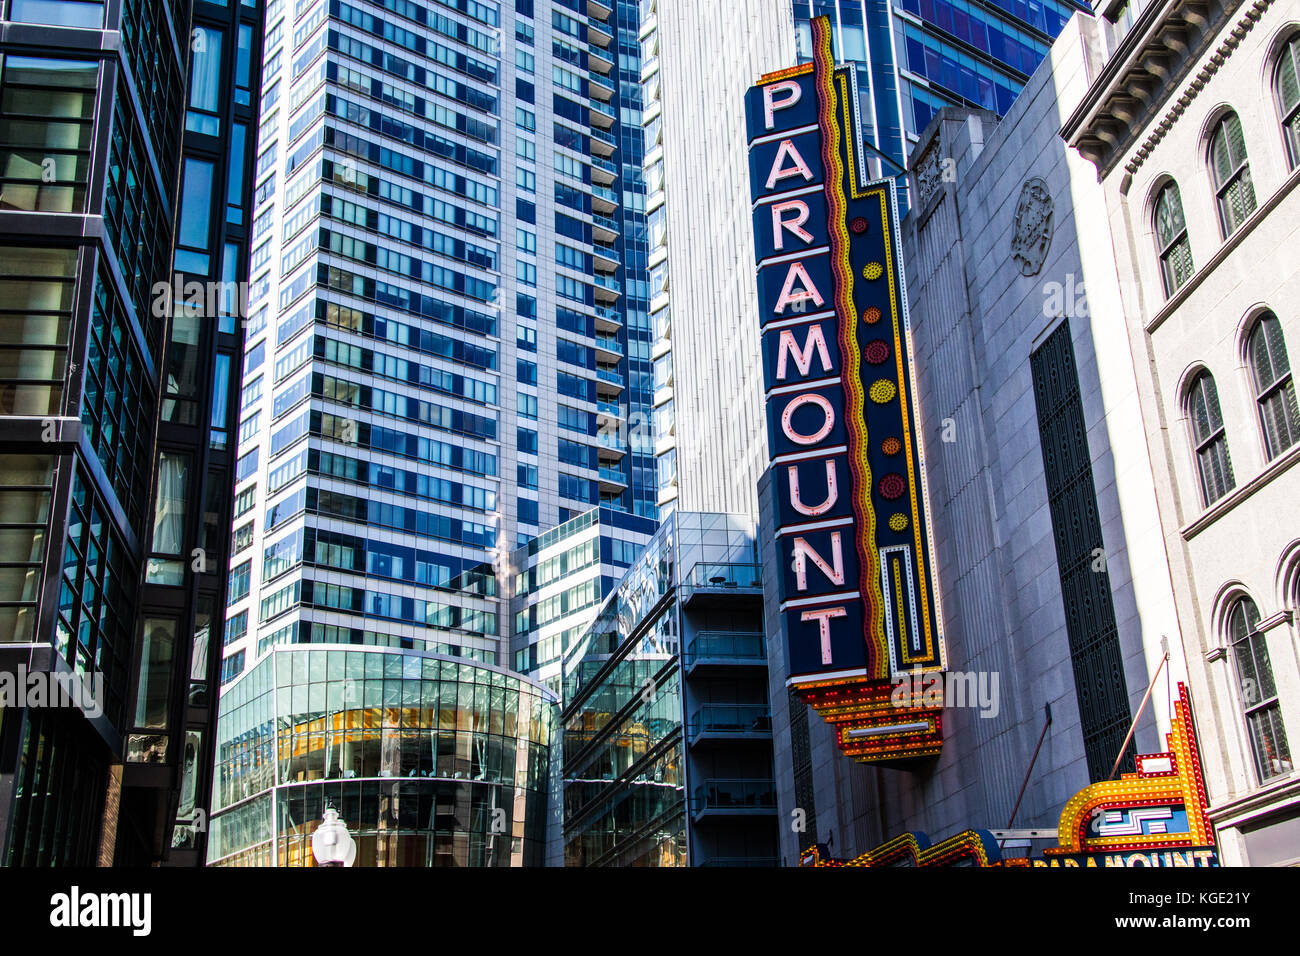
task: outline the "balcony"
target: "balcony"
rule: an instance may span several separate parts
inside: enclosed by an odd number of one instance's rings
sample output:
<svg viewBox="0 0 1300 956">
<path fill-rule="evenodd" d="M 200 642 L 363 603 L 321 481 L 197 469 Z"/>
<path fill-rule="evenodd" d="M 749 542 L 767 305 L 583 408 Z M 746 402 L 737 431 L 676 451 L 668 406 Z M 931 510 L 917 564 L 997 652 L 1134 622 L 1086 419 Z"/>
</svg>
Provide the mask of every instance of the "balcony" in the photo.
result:
<svg viewBox="0 0 1300 956">
<path fill-rule="evenodd" d="M 609 24 L 588 17 L 588 39 L 594 44 L 607 49 L 613 41 L 613 32 Z"/>
<path fill-rule="evenodd" d="M 619 193 L 609 187 L 593 183 L 590 187 L 593 195 L 593 215 L 608 215 L 614 213 L 618 208 L 620 200 Z"/>
<path fill-rule="evenodd" d="M 588 48 L 589 64 L 591 69 L 607 75 L 612 71 L 614 64 L 611 54 L 606 50 L 599 47 L 594 44 L 590 44 Z"/>
<path fill-rule="evenodd" d="M 597 359 L 606 362 L 616 362 L 624 356 L 624 349 L 621 343 L 615 337 L 599 335 L 596 338 Z"/>
<path fill-rule="evenodd" d="M 616 434 L 609 434 L 603 433 L 597 436 L 598 453 L 603 464 L 606 467 L 621 460 L 627 454 L 627 447 L 623 436 Z"/>
<path fill-rule="evenodd" d="M 594 266 L 601 271 L 611 273 L 616 271 L 621 261 L 619 253 L 613 246 L 595 242 L 593 252 Z"/>
<path fill-rule="evenodd" d="M 613 83 L 609 80 L 594 73 L 589 73 L 588 80 L 592 95 L 601 101 L 607 103 L 611 100 L 616 91 Z"/>
<path fill-rule="evenodd" d="M 594 307 L 596 322 L 596 329 L 598 333 L 608 333 L 621 331 L 623 324 L 623 317 L 617 308 L 599 305 Z"/>
<path fill-rule="evenodd" d="M 762 779 L 714 779 L 695 789 L 691 803 L 692 818 L 697 821 L 737 817 L 774 816 L 777 812 L 775 791 L 771 781 Z"/>
<path fill-rule="evenodd" d="M 701 706 L 690 719 L 687 732 L 690 746 L 703 745 L 712 742 L 770 742 L 772 738 L 771 710 L 768 706 L 707 704 Z"/>
<path fill-rule="evenodd" d="M 594 154 L 607 158 L 613 155 L 618 146 L 617 138 L 613 133 L 594 125 L 590 130 L 590 140 Z"/>
<path fill-rule="evenodd" d="M 593 235 L 596 242 L 609 243 L 615 241 L 620 233 L 620 226 L 617 220 L 609 216 L 597 214 L 593 214 Z"/>
<path fill-rule="evenodd" d="M 625 410 L 623 406 L 616 402 L 597 400 L 597 414 L 606 418 L 616 420 L 622 420 L 625 416 Z"/>
<path fill-rule="evenodd" d="M 588 103 L 594 128 L 599 128 L 607 130 L 612 127 L 616 119 L 615 109 L 595 99 L 590 99 Z"/>
<path fill-rule="evenodd" d="M 609 185 L 616 181 L 618 174 L 618 167 L 611 161 L 602 157 L 592 156 L 591 160 L 593 179 L 599 178 L 604 185 Z"/>
<path fill-rule="evenodd" d="M 616 301 L 621 294 L 621 283 L 616 277 L 597 273 L 593 277 L 595 285 L 595 293 L 598 300 L 609 303 Z"/>
<path fill-rule="evenodd" d="M 599 472 L 599 482 L 601 494 L 621 492 L 629 485 L 626 475 L 619 469 L 611 467 L 600 467 Z"/>
<path fill-rule="evenodd" d="M 720 631 L 700 631 L 688 644 L 683 655 L 685 671 L 688 677 L 697 672 L 713 672 L 736 667 L 767 667 L 767 653 L 764 634 L 756 632 Z"/>
<path fill-rule="evenodd" d="M 624 377 L 617 371 L 597 367 L 597 383 L 598 395 L 602 392 L 611 393 L 616 396 L 624 390 Z"/>
<path fill-rule="evenodd" d="M 762 593 L 761 565 L 751 564 L 700 562 L 693 566 L 681 584 L 683 604 L 727 604 L 737 601 L 761 601 Z"/>
</svg>

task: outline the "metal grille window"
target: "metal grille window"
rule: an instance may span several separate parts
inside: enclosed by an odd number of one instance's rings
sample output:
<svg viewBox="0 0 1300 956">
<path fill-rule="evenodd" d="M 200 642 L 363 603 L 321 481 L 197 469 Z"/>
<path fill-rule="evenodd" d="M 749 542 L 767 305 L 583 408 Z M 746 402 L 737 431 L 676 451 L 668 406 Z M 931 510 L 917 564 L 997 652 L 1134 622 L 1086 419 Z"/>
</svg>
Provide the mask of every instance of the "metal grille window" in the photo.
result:
<svg viewBox="0 0 1300 956">
<path fill-rule="evenodd" d="M 1268 313 L 1261 318 L 1251 335 L 1249 343 L 1249 358 L 1268 458 L 1272 459 L 1293 445 L 1300 437 L 1300 414 L 1281 325 L 1275 315 Z"/>
<path fill-rule="evenodd" d="M 1235 483 L 1217 391 L 1213 377 L 1209 372 L 1202 372 L 1194 380 L 1188 394 L 1187 411 L 1191 421 L 1193 445 L 1195 450 L 1204 503 L 1208 506 L 1233 489 Z"/>
<path fill-rule="evenodd" d="M 1290 168 L 1300 167 L 1300 32 L 1291 38 L 1282 50 L 1277 67 L 1274 84 Z"/>
<path fill-rule="evenodd" d="M 1096 559 L 1105 553 L 1075 358 L 1068 322 L 1061 324 L 1031 356 L 1040 443 L 1085 756 L 1092 782 L 1108 779 L 1117 756 L 1121 753 L 1132 719 L 1112 592 L 1105 562 Z M 1131 742 L 1123 751 L 1122 769 L 1133 771 L 1135 751 Z"/>
<path fill-rule="evenodd" d="M 1163 282 L 1166 296 L 1170 296 L 1188 280 L 1194 270 L 1189 240 L 1178 187 L 1171 181 L 1160 190 L 1154 209 L 1154 221 Z"/>
<path fill-rule="evenodd" d="M 1237 676 L 1241 705 L 1248 731 L 1253 756 L 1259 779 L 1264 781 L 1292 770 L 1293 765 L 1281 717 L 1276 685 L 1264 633 L 1258 629 L 1259 617 L 1258 609 L 1252 600 L 1245 598 L 1235 604 L 1229 619 L 1229 638 Z"/>
<path fill-rule="evenodd" d="M 1221 228 L 1225 238 L 1231 235 L 1256 208 L 1256 197 L 1251 178 L 1241 122 L 1235 113 L 1228 113 L 1219 122 L 1211 138 L 1210 153 L 1210 166 L 1217 197 Z"/>
</svg>

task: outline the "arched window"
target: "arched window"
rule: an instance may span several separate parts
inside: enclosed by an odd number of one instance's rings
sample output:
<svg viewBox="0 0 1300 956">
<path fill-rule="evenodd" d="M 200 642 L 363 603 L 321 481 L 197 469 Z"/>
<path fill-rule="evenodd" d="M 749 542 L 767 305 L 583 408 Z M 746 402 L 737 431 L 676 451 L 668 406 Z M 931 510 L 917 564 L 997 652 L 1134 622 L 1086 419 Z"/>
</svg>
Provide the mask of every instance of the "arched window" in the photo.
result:
<svg viewBox="0 0 1300 956">
<path fill-rule="evenodd" d="M 1263 781 L 1290 771 L 1293 765 L 1281 716 L 1276 686 L 1264 633 L 1258 630 L 1259 614 L 1256 605 L 1247 597 L 1236 602 L 1229 616 L 1229 639 L 1236 670 L 1240 703 L 1245 720 L 1258 776 Z"/>
<path fill-rule="evenodd" d="M 1230 112 L 1219 121 L 1211 138 L 1210 155 L 1210 167 L 1216 193 L 1222 231 L 1225 238 L 1231 235 L 1256 208 L 1256 199 L 1250 172 L 1241 124 L 1237 114 Z"/>
<path fill-rule="evenodd" d="M 1236 486 L 1226 439 L 1226 434 L 1214 380 L 1210 372 L 1202 372 L 1194 380 L 1188 394 L 1187 409 L 1191 422 L 1193 442 L 1205 505 L 1211 504 Z"/>
<path fill-rule="evenodd" d="M 1272 459 L 1293 445 L 1300 437 L 1300 412 L 1297 408 L 1297 399 L 1281 325 L 1275 315 L 1267 313 L 1258 322 L 1249 339 L 1248 354 L 1268 458 Z"/>
<path fill-rule="evenodd" d="M 1194 269 L 1186 225 L 1177 184 L 1171 180 L 1159 191 L 1154 208 L 1154 221 L 1158 252 L 1166 296 L 1172 295 L 1191 275 Z"/>
<path fill-rule="evenodd" d="M 1289 40 L 1281 52 L 1275 75 L 1274 84 L 1290 168 L 1300 167 L 1300 32 Z"/>
</svg>

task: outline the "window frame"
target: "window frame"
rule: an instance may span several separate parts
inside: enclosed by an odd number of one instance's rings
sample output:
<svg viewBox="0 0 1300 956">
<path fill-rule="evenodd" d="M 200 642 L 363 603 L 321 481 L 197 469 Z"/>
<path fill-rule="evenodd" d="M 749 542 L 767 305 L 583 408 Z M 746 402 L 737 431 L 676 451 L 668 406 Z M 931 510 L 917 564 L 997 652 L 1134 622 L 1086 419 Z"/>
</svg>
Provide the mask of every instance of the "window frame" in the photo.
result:
<svg viewBox="0 0 1300 956">
<path fill-rule="evenodd" d="M 1270 424 L 1275 420 L 1266 414 L 1265 406 L 1280 398 L 1284 413 L 1289 408 L 1294 410 L 1296 406 L 1293 375 L 1280 321 L 1272 310 L 1260 313 L 1247 338 L 1246 355 L 1254 399 L 1262 433 L 1266 461 L 1271 462 L 1300 441 L 1300 414 L 1289 420 L 1290 440 L 1283 444 L 1278 444 L 1281 438 Z M 1286 365 L 1285 372 L 1275 375 L 1270 383 L 1261 383 L 1256 355 L 1260 344 L 1269 350 L 1270 370 L 1275 370 L 1278 364 L 1278 357 L 1272 354 L 1272 348 L 1266 330 L 1270 322 L 1277 326 L 1278 343 L 1281 347 L 1281 359 Z M 1286 400 L 1286 392 L 1289 387 L 1291 396 L 1290 406 Z"/>
<path fill-rule="evenodd" d="M 1170 298 L 1187 283 L 1195 272 L 1194 259 L 1191 254 L 1190 239 L 1181 197 L 1181 192 L 1175 180 L 1169 178 L 1158 190 L 1152 206 L 1152 226 L 1163 286 L 1166 298 Z M 1167 243 L 1162 240 L 1160 224 L 1162 204 L 1166 203 L 1167 197 L 1169 201 L 1176 202 L 1178 215 L 1181 224 L 1179 229 Z M 1189 272 L 1180 282 L 1175 282 L 1170 263 L 1171 255 L 1181 243 L 1186 243 Z"/>
<path fill-rule="evenodd" d="M 1202 368 L 1191 380 L 1184 393 L 1184 408 L 1189 424 L 1189 432 L 1195 468 L 1200 488 L 1203 507 L 1208 508 L 1235 489 L 1236 483 L 1226 436 L 1226 422 L 1223 415 L 1214 376 L 1206 369 Z M 1207 478 L 1205 453 L 1210 452 L 1218 442 L 1222 442 L 1225 482 L 1223 488 L 1213 495 Z M 1199 396 L 1206 404 L 1206 417 L 1210 432 L 1203 436 L 1199 434 L 1195 404 Z M 1213 390 L 1213 405 L 1218 414 L 1218 424 L 1214 424 L 1211 414 L 1210 395 L 1203 393 L 1206 381 Z"/>
<path fill-rule="evenodd" d="M 1294 771 L 1294 759 L 1291 755 L 1281 711 L 1280 700 L 1265 631 L 1258 629 L 1260 617 L 1257 605 L 1250 597 L 1241 594 L 1230 606 L 1226 619 L 1225 649 L 1230 660 L 1235 684 L 1236 706 L 1245 729 L 1245 741 L 1250 751 L 1250 759 L 1258 783 L 1264 784 Z M 1261 747 L 1257 745 L 1254 717 L 1271 710 L 1279 738 L 1274 744 L 1280 743 L 1286 754 L 1284 769 L 1265 768 L 1261 759 Z M 1273 692 L 1266 697 L 1258 679 L 1262 650 Z M 1248 648 L 1255 677 L 1247 678 L 1242 671 L 1240 652 L 1243 645 Z M 1246 682 L 1249 678 L 1257 687 L 1257 699 L 1252 700 Z M 1247 610 L 1248 606 L 1254 613 L 1254 621 Z"/>
<path fill-rule="evenodd" d="M 1283 68 L 1289 65 L 1296 78 L 1297 91 L 1300 91 L 1300 31 L 1292 33 L 1283 44 L 1277 58 L 1271 78 L 1275 104 L 1277 108 L 1289 171 L 1300 167 L 1300 92 L 1289 110 L 1282 98 L 1280 81 Z"/>
<path fill-rule="evenodd" d="M 1208 140 L 1207 164 L 1215 194 L 1221 237 L 1225 240 L 1235 233 L 1258 208 L 1258 201 L 1250 171 L 1249 151 L 1246 147 L 1244 131 L 1239 115 L 1234 110 L 1228 110 L 1216 120 Z M 1241 158 L 1221 181 L 1215 160 L 1216 145 L 1222 135 L 1231 162 L 1232 140 L 1228 134 L 1229 125 L 1236 122 L 1242 145 Z M 1236 224 L 1230 226 L 1226 196 L 1236 183 L 1243 181 L 1250 192 L 1250 208 Z"/>
</svg>

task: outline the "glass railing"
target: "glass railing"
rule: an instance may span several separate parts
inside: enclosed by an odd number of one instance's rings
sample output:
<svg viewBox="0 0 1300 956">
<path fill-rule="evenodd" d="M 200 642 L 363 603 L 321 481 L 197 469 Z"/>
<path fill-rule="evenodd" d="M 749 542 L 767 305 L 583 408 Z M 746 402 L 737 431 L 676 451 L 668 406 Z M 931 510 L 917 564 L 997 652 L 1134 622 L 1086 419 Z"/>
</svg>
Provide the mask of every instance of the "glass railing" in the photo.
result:
<svg viewBox="0 0 1300 956">
<path fill-rule="evenodd" d="M 598 184 L 592 183 L 590 187 L 594 195 L 616 205 L 619 203 L 619 194 L 612 188 Z"/>
<path fill-rule="evenodd" d="M 739 660 L 759 662 L 766 661 L 766 647 L 763 633 L 753 632 L 704 631 L 697 634 L 688 644 L 684 656 L 688 667 L 699 660 Z"/>
<path fill-rule="evenodd" d="M 602 369 L 597 369 L 597 378 L 601 381 L 607 382 L 621 386 L 625 383 L 622 375 L 616 371 L 609 371 Z"/>
<path fill-rule="evenodd" d="M 624 412 L 622 407 L 619 403 L 601 400 L 597 400 L 597 411 L 608 416 L 620 418 L 624 416 Z"/>
<path fill-rule="evenodd" d="M 695 789 L 691 809 L 696 813 L 707 810 L 776 810 L 775 791 L 771 780 L 751 779 L 715 779 Z"/>
<path fill-rule="evenodd" d="M 594 244 L 595 255 L 605 260 L 620 263 L 621 259 L 617 250 L 612 246 L 603 244 L 598 242 Z"/>
<path fill-rule="evenodd" d="M 770 736 L 772 731 L 771 714 L 769 707 L 755 706 L 710 704 L 701 706 L 690 719 L 689 733 L 692 740 L 705 733 L 736 734 Z"/>
<path fill-rule="evenodd" d="M 599 470 L 599 476 L 602 480 L 623 485 L 627 485 L 628 481 L 625 473 L 618 469 L 607 467 L 601 467 Z"/>
<path fill-rule="evenodd" d="M 618 145 L 617 138 L 612 132 L 595 127 L 590 129 L 590 135 L 592 139 L 598 140 L 616 148 Z"/>
<path fill-rule="evenodd" d="M 593 277 L 596 285 L 609 290 L 617 292 L 621 291 L 621 283 L 616 277 L 597 274 Z"/>
<path fill-rule="evenodd" d="M 688 584 L 697 588 L 762 588 L 761 565 L 753 564 L 713 563 L 700 562 L 692 567 L 687 579 Z"/>
<path fill-rule="evenodd" d="M 615 308 L 604 306 L 595 306 L 594 311 L 597 317 L 605 321 L 622 324 L 623 320 L 622 314 Z"/>
<path fill-rule="evenodd" d="M 617 176 L 618 172 L 617 166 L 611 161 L 598 156 L 594 156 L 589 158 L 593 166 L 601 169 L 613 175 Z"/>
<path fill-rule="evenodd" d="M 601 114 L 612 120 L 616 118 L 616 114 L 613 107 L 594 99 L 589 99 L 589 105 L 592 110 Z"/>
<path fill-rule="evenodd" d="M 607 64 L 611 67 L 613 66 L 613 57 L 607 49 L 595 44 L 589 44 L 588 51 L 590 57 L 597 59 Z"/>
<path fill-rule="evenodd" d="M 624 350 L 620 342 L 615 337 L 597 335 L 596 342 L 597 347 L 606 351 L 616 353 L 622 355 Z"/>
<path fill-rule="evenodd" d="M 589 30 L 594 31 L 597 35 L 601 34 L 612 39 L 613 34 L 611 26 L 608 23 L 588 17 L 588 22 Z"/>
<path fill-rule="evenodd" d="M 597 214 L 593 214 L 593 219 L 597 225 L 599 225 L 608 230 L 617 234 L 621 231 L 618 221 L 612 217 Z"/>
<path fill-rule="evenodd" d="M 612 95 L 615 91 L 615 87 L 611 81 L 599 74 L 589 72 L 588 77 L 588 81 L 591 86 L 595 88 L 599 88 L 606 91 Z"/>
<path fill-rule="evenodd" d="M 597 443 L 600 447 L 626 453 L 627 446 L 620 436 L 602 432 L 597 437 Z"/>
</svg>

